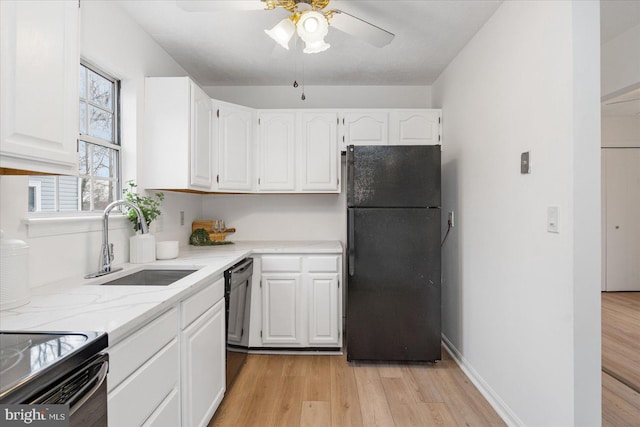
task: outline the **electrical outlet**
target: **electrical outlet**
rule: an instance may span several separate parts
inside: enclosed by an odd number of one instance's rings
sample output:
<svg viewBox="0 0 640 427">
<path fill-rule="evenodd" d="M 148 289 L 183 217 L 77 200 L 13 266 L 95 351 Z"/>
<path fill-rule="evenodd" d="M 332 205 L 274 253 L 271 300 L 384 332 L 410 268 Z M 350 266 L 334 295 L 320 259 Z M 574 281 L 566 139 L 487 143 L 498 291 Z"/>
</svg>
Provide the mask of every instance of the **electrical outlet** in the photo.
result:
<svg viewBox="0 0 640 427">
<path fill-rule="evenodd" d="M 184 211 L 180 211 L 180 226 L 184 226 L 185 220 L 184 215 Z"/>
<path fill-rule="evenodd" d="M 450 211 L 448 214 L 448 223 L 449 223 L 451 228 L 454 228 L 455 224 L 454 223 L 454 211 Z"/>
</svg>

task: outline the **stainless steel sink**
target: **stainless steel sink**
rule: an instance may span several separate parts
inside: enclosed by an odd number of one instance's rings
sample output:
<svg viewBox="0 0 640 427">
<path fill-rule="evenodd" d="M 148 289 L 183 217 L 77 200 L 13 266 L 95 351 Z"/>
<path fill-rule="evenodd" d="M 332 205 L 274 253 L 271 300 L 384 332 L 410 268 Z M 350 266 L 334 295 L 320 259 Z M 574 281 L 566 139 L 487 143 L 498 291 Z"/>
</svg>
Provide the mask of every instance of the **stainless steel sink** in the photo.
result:
<svg viewBox="0 0 640 427">
<path fill-rule="evenodd" d="M 131 286 L 167 286 L 197 271 L 198 270 L 166 269 L 146 269 L 100 284 L 103 285 Z"/>
</svg>

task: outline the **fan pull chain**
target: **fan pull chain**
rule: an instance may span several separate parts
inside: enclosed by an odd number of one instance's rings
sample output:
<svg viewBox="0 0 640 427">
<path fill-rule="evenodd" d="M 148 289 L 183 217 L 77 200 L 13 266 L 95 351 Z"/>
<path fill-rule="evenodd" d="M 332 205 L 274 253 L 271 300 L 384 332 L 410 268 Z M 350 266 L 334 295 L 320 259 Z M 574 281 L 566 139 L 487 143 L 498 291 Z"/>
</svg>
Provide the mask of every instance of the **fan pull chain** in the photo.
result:
<svg viewBox="0 0 640 427">
<path fill-rule="evenodd" d="M 303 102 L 306 98 L 304 91 L 305 91 L 305 82 L 304 84 L 305 79 L 305 75 L 304 60 L 304 56 L 302 59 L 302 91 L 301 100 L 303 100 Z"/>
</svg>

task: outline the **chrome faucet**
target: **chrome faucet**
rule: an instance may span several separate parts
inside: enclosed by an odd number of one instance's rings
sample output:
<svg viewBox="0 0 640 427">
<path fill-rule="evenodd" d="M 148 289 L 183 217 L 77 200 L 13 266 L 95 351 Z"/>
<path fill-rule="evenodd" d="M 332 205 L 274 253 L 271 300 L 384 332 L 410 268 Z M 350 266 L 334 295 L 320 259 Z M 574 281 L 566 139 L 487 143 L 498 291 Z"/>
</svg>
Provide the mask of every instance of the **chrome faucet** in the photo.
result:
<svg viewBox="0 0 640 427">
<path fill-rule="evenodd" d="M 110 211 L 114 208 L 121 205 L 125 205 L 132 209 L 136 212 L 138 220 L 138 228 L 142 234 L 148 233 L 148 229 L 145 218 L 141 210 L 134 203 L 124 200 L 118 200 L 107 205 L 104 211 L 102 220 L 103 224 L 103 230 L 101 251 L 99 263 L 100 263 L 98 272 L 86 275 L 86 279 L 94 278 L 98 277 L 122 270 L 122 267 L 116 269 L 112 268 L 111 263 L 114 259 L 113 244 L 109 244 L 108 233 L 108 219 Z"/>
</svg>

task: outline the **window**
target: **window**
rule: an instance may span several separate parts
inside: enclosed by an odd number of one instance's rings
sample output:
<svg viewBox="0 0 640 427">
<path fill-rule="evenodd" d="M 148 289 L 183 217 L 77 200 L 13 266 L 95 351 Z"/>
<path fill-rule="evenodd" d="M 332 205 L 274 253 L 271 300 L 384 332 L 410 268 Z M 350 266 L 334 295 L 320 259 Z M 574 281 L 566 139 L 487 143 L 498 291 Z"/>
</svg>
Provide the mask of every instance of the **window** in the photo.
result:
<svg viewBox="0 0 640 427">
<path fill-rule="evenodd" d="M 79 129 L 78 144 L 79 168 L 77 176 L 30 176 L 29 181 L 29 212 L 40 212 L 101 211 L 111 202 L 117 199 L 120 189 L 120 153 L 119 130 L 119 82 L 105 73 L 90 65 L 83 62 L 79 68 Z"/>
</svg>

